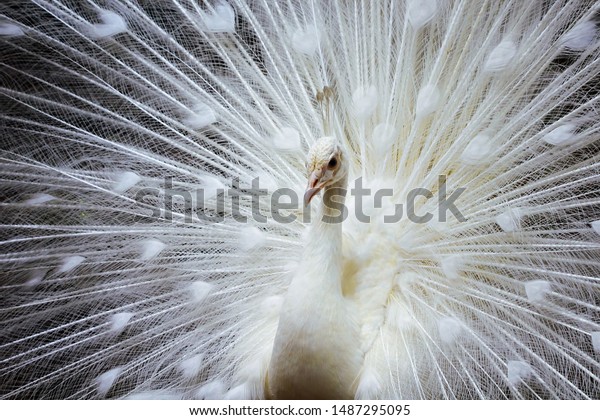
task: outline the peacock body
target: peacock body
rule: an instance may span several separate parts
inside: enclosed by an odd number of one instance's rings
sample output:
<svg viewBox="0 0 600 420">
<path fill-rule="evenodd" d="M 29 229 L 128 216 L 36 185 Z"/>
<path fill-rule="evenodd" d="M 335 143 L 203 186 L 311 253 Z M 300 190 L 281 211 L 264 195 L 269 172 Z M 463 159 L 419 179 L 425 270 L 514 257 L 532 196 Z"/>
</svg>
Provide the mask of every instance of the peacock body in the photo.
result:
<svg viewBox="0 0 600 420">
<path fill-rule="evenodd" d="M 600 398 L 600 121 L 599 108 L 600 40 L 595 1 L 312 1 L 34 0 L 1 2 L 0 9 L 0 178 L 1 182 L 0 265 L 0 395 L 4 398 L 562 398 Z M 457 211 L 448 213 L 446 194 Z M 344 219 L 326 224 L 325 215 Z M 357 201 L 358 189 L 371 190 Z"/>
</svg>

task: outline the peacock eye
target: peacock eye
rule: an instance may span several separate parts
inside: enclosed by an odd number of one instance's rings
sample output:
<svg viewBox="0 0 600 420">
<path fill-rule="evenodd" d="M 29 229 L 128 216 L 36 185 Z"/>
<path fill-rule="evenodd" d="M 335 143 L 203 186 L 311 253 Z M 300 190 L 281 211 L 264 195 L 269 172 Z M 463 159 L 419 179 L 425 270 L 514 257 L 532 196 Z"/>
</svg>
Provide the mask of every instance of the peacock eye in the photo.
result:
<svg viewBox="0 0 600 420">
<path fill-rule="evenodd" d="M 334 157 L 335 158 L 331 158 L 328 164 L 328 167 L 331 169 L 336 167 L 338 162 L 336 158 Z"/>
</svg>

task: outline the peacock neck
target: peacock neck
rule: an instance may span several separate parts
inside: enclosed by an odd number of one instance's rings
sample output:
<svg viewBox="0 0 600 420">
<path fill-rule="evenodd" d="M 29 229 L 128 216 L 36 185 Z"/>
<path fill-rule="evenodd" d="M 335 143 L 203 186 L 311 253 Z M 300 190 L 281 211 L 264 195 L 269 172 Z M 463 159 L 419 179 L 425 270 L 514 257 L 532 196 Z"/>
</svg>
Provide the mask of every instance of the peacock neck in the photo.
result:
<svg viewBox="0 0 600 420">
<path fill-rule="evenodd" d="M 344 197 L 341 189 L 346 187 L 345 180 L 325 188 L 309 231 L 301 262 L 288 290 L 279 320 L 269 371 L 267 394 L 270 398 L 289 399 L 348 399 L 354 397 L 354 384 L 362 363 L 359 328 L 351 303 L 342 293 L 342 225 L 340 216 L 344 210 Z"/>
<path fill-rule="evenodd" d="M 343 179 L 323 189 L 323 197 L 319 204 L 310 228 L 302 260 L 305 265 L 301 268 L 304 272 L 313 274 L 309 278 L 315 281 L 315 286 L 321 295 L 325 289 L 341 297 L 342 291 L 341 281 L 342 263 L 342 216 L 345 209 L 345 197 L 346 179 Z M 304 284 L 305 291 L 308 285 Z"/>
</svg>

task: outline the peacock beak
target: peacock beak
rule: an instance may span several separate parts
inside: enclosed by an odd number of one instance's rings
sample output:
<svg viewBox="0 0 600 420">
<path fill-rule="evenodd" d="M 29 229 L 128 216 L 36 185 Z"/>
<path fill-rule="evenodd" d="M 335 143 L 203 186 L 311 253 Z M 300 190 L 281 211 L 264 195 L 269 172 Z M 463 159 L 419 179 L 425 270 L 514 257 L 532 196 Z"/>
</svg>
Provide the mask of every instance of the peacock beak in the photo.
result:
<svg viewBox="0 0 600 420">
<path fill-rule="evenodd" d="M 322 188 L 310 188 L 306 190 L 304 196 L 304 206 L 307 207 L 312 199 L 321 189 Z"/>
<path fill-rule="evenodd" d="M 322 168 L 321 170 L 316 170 L 312 172 L 309 178 L 308 185 L 304 195 L 304 206 L 307 207 L 314 196 L 323 188 L 323 184 L 319 182 L 323 172 Z"/>
</svg>

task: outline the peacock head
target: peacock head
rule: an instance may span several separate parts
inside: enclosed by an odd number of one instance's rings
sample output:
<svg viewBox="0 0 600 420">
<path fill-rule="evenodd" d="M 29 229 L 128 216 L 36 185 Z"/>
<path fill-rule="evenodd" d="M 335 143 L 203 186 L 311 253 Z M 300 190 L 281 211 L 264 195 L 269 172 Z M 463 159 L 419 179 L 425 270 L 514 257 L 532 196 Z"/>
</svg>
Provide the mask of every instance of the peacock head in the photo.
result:
<svg viewBox="0 0 600 420">
<path fill-rule="evenodd" d="M 338 141 L 332 137 L 322 137 L 315 142 L 309 150 L 307 163 L 308 177 L 308 185 L 304 195 L 304 205 L 307 206 L 315 195 L 324 188 L 338 182 L 347 176 L 347 166 L 345 163 L 342 147 Z"/>
</svg>

